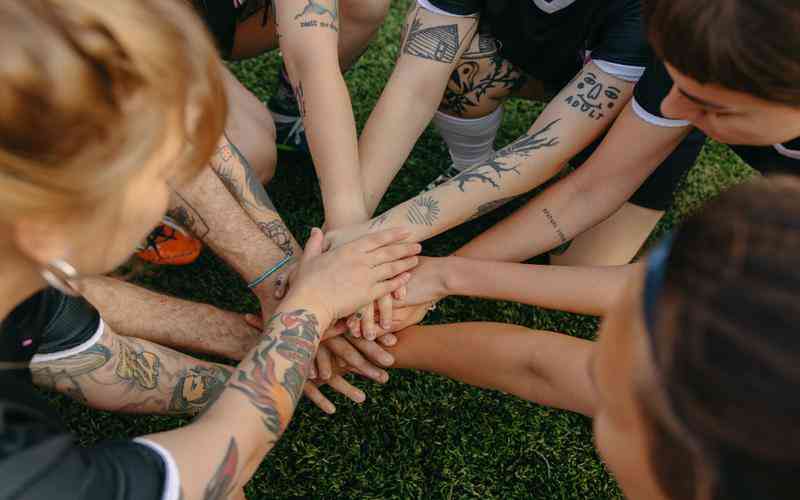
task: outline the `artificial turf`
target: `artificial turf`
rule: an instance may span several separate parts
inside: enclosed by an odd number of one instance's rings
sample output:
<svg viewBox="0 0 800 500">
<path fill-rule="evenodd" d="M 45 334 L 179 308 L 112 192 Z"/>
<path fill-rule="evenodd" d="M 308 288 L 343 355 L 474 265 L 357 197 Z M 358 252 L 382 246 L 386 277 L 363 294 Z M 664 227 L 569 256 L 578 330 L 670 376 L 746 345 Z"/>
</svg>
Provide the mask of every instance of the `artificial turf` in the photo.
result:
<svg viewBox="0 0 800 500">
<path fill-rule="evenodd" d="M 497 392 L 481 390 L 429 374 L 396 371 L 384 387 L 361 379 L 356 382 L 367 393 L 368 401 L 359 407 L 333 395 L 339 410 L 335 416 L 325 416 L 308 401 L 302 401 L 287 433 L 262 464 L 247 489 L 249 498 L 356 498 L 360 499 L 461 498 L 610 499 L 622 496 L 593 449 L 590 420 L 573 414 L 546 408 Z M 186 267 L 157 269 L 139 278 L 145 285 L 168 293 L 238 311 L 254 311 L 257 305 L 237 276 L 208 251 L 195 264 Z M 463 321 L 497 321 L 562 332 L 590 339 L 596 332 L 597 319 L 510 303 L 449 297 L 424 320 L 428 323 L 449 323 Z M 373 44 L 347 76 L 357 122 L 362 127 L 391 72 L 397 54 L 400 29 L 409 0 L 395 1 L 388 18 Z M 268 191 L 298 240 L 305 241 L 311 228 L 323 222 L 321 199 L 310 160 L 283 155 Z M 727 186 L 753 175 L 725 146 L 710 143 L 686 181 L 673 209 L 658 228 L 662 231 Z M 108 438 L 125 438 L 173 428 L 187 423 L 181 418 L 124 416 L 89 410 L 58 396 L 52 398 L 69 425 L 85 444 Z M 416 194 L 449 163 L 446 148 L 431 128 L 421 138 L 381 204 L 381 211 Z M 279 56 L 275 53 L 232 65 L 235 74 L 264 102 L 275 88 Z M 519 205 L 520 201 L 491 215 L 464 225 L 425 243 L 425 254 L 444 255 L 460 246 Z M 510 101 L 497 144 L 505 144 L 525 132 L 541 108 L 541 103 Z"/>
</svg>

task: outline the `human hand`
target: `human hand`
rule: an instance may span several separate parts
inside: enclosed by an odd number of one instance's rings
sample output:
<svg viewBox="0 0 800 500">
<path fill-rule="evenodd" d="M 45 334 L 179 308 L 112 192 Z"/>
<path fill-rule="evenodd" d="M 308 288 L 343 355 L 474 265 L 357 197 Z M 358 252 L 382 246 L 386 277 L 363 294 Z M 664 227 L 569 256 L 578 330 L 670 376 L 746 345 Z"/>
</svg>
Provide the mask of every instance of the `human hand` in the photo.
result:
<svg viewBox="0 0 800 500">
<path fill-rule="evenodd" d="M 306 384 L 304 391 L 305 395 L 310 399 L 324 412 L 331 414 L 337 410 L 334 404 L 319 390 L 320 386 L 328 384 L 336 391 L 358 404 L 363 403 L 367 397 L 363 392 L 351 384 L 342 376 L 349 371 L 358 374 L 382 384 L 387 382 L 389 377 L 387 372 L 375 366 L 373 362 L 379 362 L 385 366 L 393 363 L 394 359 L 373 342 L 357 339 L 360 342 L 375 344 L 375 347 L 362 348 L 361 351 L 373 361 L 369 361 L 350 343 L 350 339 L 340 336 L 324 342 L 320 347 L 316 361 L 317 367 L 311 366 L 311 379 Z M 388 333 L 387 339 L 395 337 Z M 325 353 L 324 358 L 319 355 Z"/>
<path fill-rule="evenodd" d="M 287 293 L 295 302 L 313 304 L 329 315 L 328 320 L 332 322 L 353 313 L 365 304 L 396 290 L 407 282 L 410 276 L 407 272 L 418 264 L 417 254 L 422 250 L 419 244 L 401 242 L 409 236 L 408 231 L 396 229 L 372 234 L 323 253 L 324 236 L 319 229 L 314 228 L 293 279 L 292 287 Z"/>
<path fill-rule="evenodd" d="M 418 266 L 412 270 L 410 282 L 394 293 L 395 299 L 394 306 L 398 308 L 424 304 L 429 305 L 438 301 L 447 296 L 447 287 L 445 277 L 446 264 L 449 258 L 420 257 Z"/>
</svg>

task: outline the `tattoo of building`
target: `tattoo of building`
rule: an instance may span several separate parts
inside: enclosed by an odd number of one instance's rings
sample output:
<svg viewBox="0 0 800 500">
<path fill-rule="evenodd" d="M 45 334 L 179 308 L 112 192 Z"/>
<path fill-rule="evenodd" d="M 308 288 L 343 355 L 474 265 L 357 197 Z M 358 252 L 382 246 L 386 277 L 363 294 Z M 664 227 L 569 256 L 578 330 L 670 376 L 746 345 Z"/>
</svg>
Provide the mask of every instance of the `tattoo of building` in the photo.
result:
<svg viewBox="0 0 800 500">
<path fill-rule="evenodd" d="M 460 46 L 458 28 L 457 24 L 428 27 L 424 27 L 418 13 L 409 29 L 403 49 L 404 53 L 421 58 L 450 64 L 455 61 L 456 55 Z"/>
<path fill-rule="evenodd" d="M 439 203 L 432 196 L 423 195 L 413 200 L 413 204 L 409 207 L 407 215 L 407 220 L 413 224 L 418 225 L 423 225 L 432 226 L 439 216 L 440 212 Z"/>
</svg>

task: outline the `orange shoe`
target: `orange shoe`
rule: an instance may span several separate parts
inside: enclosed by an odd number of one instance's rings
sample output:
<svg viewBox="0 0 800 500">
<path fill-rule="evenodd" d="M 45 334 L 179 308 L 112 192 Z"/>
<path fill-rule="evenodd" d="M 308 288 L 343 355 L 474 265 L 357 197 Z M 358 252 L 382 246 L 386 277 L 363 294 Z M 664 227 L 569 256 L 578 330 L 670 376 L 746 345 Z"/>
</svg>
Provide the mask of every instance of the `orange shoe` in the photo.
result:
<svg viewBox="0 0 800 500">
<path fill-rule="evenodd" d="M 169 217 L 164 217 L 161 224 L 156 227 L 148 236 L 146 240 L 137 250 L 136 255 L 143 260 L 160 265 L 187 265 L 193 263 L 199 256 L 203 247 L 202 242 L 195 238 L 191 234 Z"/>
</svg>

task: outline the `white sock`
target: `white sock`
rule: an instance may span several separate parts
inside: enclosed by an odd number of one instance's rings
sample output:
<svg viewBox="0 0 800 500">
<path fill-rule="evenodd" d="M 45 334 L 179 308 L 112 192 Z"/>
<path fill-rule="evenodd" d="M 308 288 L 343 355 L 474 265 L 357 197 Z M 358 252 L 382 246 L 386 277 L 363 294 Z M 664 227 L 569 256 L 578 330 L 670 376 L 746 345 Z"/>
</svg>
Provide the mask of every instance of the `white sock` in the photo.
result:
<svg viewBox="0 0 800 500">
<path fill-rule="evenodd" d="M 433 119 L 433 123 L 448 146 L 453 163 L 456 169 L 461 170 L 488 159 L 494 152 L 494 141 L 502 122 L 503 112 L 502 104 L 492 113 L 484 117 L 474 119 L 454 117 L 438 111 Z"/>
</svg>

